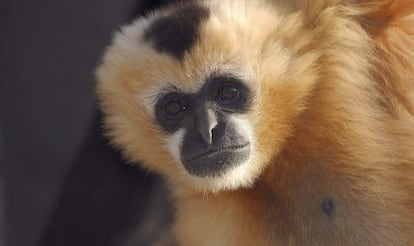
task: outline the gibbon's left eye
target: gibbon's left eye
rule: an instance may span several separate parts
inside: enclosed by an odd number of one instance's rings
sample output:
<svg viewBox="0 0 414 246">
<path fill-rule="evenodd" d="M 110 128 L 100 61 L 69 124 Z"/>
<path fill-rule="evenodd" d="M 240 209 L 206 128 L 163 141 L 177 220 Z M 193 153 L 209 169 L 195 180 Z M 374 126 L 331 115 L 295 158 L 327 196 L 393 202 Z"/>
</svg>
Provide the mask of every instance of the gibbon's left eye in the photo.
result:
<svg viewBox="0 0 414 246">
<path fill-rule="evenodd" d="M 225 85 L 227 86 L 220 87 L 218 90 L 217 95 L 217 99 L 221 101 L 229 101 L 237 99 L 239 95 L 239 91 L 238 88 L 232 85 Z"/>
<path fill-rule="evenodd" d="M 241 96 L 240 94 L 241 92 L 239 88 L 236 84 L 229 83 L 225 83 L 227 84 L 217 86 L 214 92 L 214 96 L 213 96 L 216 101 L 221 104 L 229 104 L 233 102 L 236 102 Z"/>
<path fill-rule="evenodd" d="M 226 75 L 217 75 L 210 78 L 209 81 L 210 99 L 217 105 L 220 110 L 226 111 L 232 113 L 239 113 L 246 112 L 249 108 L 251 96 L 250 90 L 240 79 L 236 78 Z"/>
</svg>

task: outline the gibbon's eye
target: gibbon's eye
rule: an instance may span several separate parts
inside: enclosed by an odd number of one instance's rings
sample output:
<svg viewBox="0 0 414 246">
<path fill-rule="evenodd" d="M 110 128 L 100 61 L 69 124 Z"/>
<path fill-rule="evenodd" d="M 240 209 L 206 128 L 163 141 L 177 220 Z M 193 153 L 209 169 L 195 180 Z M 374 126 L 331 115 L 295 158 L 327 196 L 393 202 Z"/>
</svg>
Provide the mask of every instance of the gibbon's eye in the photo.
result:
<svg viewBox="0 0 414 246">
<path fill-rule="evenodd" d="M 185 111 L 187 108 L 182 102 L 178 101 L 171 101 L 167 103 L 165 107 L 165 112 L 168 114 L 172 116 L 175 116 Z"/>
<path fill-rule="evenodd" d="M 230 85 L 226 85 L 218 89 L 217 95 L 217 99 L 218 99 L 221 101 L 228 101 L 235 100 L 239 95 L 239 89 L 234 86 Z"/>
<path fill-rule="evenodd" d="M 240 79 L 236 78 L 226 75 L 217 75 L 209 78 L 210 98 L 222 110 L 229 112 L 239 113 L 246 112 L 249 108 L 251 96 L 250 90 Z"/>
<path fill-rule="evenodd" d="M 182 125 L 185 120 L 189 108 L 190 100 L 190 96 L 188 95 L 176 92 L 172 92 L 162 96 L 157 102 L 155 109 L 156 116 L 158 123 L 162 126 L 165 131 L 169 132 L 173 132 L 179 129 Z"/>
</svg>

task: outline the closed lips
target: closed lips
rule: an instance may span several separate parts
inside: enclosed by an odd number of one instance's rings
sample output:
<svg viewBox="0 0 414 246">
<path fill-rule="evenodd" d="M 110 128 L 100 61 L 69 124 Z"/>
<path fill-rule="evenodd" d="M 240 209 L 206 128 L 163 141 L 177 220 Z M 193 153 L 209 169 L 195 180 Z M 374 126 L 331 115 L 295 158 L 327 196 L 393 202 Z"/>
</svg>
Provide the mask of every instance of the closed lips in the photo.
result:
<svg viewBox="0 0 414 246">
<path fill-rule="evenodd" d="M 229 146 L 225 146 L 218 148 L 212 149 L 203 153 L 200 154 L 187 160 L 189 162 L 193 161 L 206 156 L 217 153 L 225 152 L 234 151 L 248 147 L 251 144 L 249 143 L 242 143 L 244 144 Z"/>
</svg>

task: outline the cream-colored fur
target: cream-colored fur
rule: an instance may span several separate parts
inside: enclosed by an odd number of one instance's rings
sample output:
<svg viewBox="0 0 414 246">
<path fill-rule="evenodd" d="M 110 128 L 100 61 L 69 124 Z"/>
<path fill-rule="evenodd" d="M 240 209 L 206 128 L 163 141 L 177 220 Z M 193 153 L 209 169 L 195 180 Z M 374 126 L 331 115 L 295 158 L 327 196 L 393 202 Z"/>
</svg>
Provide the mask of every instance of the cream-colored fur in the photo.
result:
<svg viewBox="0 0 414 246">
<path fill-rule="evenodd" d="M 125 27 L 115 36 L 113 43 L 108 49 L 97 72 L 98 82 L 97 90 L 105 118 L 105 128 L 114 145 L 121 149 L 127 158 L 165 176 L 168 181 L 177 210 L 176 214 L 175 233 L 180 245 L 412 245 L 414 239 L 414 0 L 370 0 L 366 1 L 326 0 L 266 1 L 234 0 L 212 0 L 199 2 L 210 10 L 210 16 L 201 23 L 199 39 L 181 62 L 170 55 L 154 50 L 150 42 L 144 42 L 142 36 L 153 21 L 171 12 L 173 8 L 156 12 Z M 180 139 L 165 134 L 156 123 L 153 110 L 158 94 L 167 88 L 174 87 L 186 92 L 195 92 L 201 87 L 204 79 L 213 72 L 224 72 L 234 74 L 248 83 L 254 94 L 251 110 L 244 117 L 246 129 L 252 132 L 252 152 L 249 161 L 220 178 L 194 178 L 182 168 L 170 142 L 171 138 Z"/>
</svg>

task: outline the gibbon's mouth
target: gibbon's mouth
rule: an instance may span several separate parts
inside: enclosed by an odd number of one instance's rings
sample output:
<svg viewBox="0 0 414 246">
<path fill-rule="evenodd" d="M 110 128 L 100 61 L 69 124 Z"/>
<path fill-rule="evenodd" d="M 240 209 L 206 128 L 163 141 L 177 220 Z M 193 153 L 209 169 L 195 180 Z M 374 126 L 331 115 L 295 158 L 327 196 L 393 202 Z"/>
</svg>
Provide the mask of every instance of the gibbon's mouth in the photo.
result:
<svg viewBox="0 0 414 246">
<path fill-rule="evenodd" d="M 190 174 L 195 176 L 202 177 L 218 177 L 222 174 L 229 169 L 238 165 L 244 162 L 249 158 L 250 154 L 250 143 L 248 142 L 237 145 L 222 147 L 209 150 L 191 158 L 182 161 L 185 168 Z"/>
<path fill-rule="evenodd" d="M 247 147 L 251 144 L 249 143 L 245 143 L 243 144 L 237 145 L 225 147 L 213 149 L 200 154 L 187 160 L 188 161 L 193 161 L 200 158 L 206 157 L 206 156 L 218 154 L 222 152 L 227 152 L 236 151 Z"/>
</svg>

